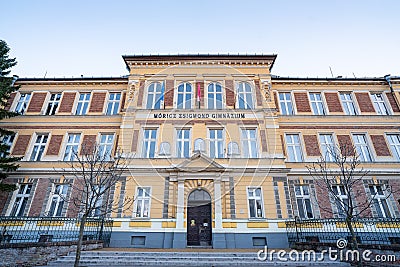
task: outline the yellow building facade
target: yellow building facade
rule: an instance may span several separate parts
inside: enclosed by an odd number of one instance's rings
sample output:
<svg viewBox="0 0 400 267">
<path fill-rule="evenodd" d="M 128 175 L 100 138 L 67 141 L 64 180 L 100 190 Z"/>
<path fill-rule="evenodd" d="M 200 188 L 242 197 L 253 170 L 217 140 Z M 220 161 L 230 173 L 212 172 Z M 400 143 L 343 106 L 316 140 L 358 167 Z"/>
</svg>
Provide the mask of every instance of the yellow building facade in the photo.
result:
<svg viewBox="0 0 400 267">
<path fill-rule="evenodd" d="M 115 220 L 110 246 L 123 247 L 175 248 L 198 246 L 220 248 L 288 247 L 284 221 L 298 216 L 305 219 L 339 217 L 341 212 L 330 202 L 326 192 L 318 191 L 308 173 L 306 166 L 320 158 L 330 146 L 350 144 L 356 148 L 366 168 L 370 171 L 364 182 L 365 195 L 357 196 L 360 201 L 379 186 L 390 185 L 399 189 L 400 149 L 400 79 L 395 77 L 377 78 L 287 78 L 270 75 L 276 55 L 178 55 L 174 56 L 122 56 L 130 75 L 117 78 L 87 78 L 19 79 L 20 90 L 11 97 L 8 108 L 24 114 L 1 122 L 2 126 L 15 131 L 16 135 L 6 140 L 11 146 L 11 155 L 23 156 L 20 169 L 11 176 L 11 181 L 18 183 L 20 189 L 1 198 L 3 204 L 0 208 L 3 216 L 57 216 L 74 217 L 79 214 L 67 203 L 61 204 L 56 195 L 72 196 L 72 177 L 63 177 L 54 170 L 66 166 L 65 161 L 71 160 L 71 149 L 78 149 L 87 142 L 95 142 L 111 151 L 120 150 L 128 160 L 128 168 L 120 182 L 111 190 L 112 202 L 120 202 L 127 197 L 134 197 L 134 203 L 127 209 L 120 209 L 108 215 Z M 398 194 L 394 193 L 369 209 L 369 215 L 377 217 L 399 217 Z"/>
</svg>

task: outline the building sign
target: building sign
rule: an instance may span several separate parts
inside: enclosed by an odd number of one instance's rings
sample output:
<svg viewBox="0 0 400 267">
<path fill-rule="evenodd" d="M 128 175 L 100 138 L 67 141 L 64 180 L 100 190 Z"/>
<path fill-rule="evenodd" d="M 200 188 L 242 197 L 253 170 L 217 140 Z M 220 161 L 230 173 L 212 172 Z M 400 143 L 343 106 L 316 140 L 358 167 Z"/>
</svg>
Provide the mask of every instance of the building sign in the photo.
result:
<svg viewBox="0 0 400 267">
<path fill-rule="evenodd" d="M 160 113 L 156 113 L 152 114 L 151 118 L 156 119 L 243 119 L 248 118 L 247 114 L 243 113 L 223 112 L 218 112 L 214 113 L 210 112 L 205 113 L 201 112 L 164 112 L 166 113 L 161 112 Z"/>
</svg>

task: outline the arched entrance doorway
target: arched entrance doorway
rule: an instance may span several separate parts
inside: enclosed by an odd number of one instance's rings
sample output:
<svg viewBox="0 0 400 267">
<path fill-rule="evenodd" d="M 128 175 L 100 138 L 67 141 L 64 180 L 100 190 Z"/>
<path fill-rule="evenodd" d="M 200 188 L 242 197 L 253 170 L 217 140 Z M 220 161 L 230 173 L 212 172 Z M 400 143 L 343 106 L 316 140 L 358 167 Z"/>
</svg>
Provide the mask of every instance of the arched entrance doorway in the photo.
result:
<svg viewBox="0 0 400 267">
<path fill-rule="evenodd" d="M 212 238 L 212 231 L 211 208 L 211 198 L 210 194 L 206 191 L 202 189 L 196 189 L 189 194 L 187 208 L 187 246 L 210 246 Z"/>
</svg>

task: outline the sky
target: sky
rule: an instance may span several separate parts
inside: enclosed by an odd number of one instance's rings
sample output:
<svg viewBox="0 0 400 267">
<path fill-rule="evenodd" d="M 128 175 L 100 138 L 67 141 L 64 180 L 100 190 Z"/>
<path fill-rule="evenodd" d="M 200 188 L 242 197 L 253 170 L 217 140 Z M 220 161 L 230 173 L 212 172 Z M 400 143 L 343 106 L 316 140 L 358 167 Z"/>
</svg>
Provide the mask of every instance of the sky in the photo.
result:
<svg viewBox="0 0 400 267">
<path fill-rule="evenodd" d="M 30 78 L 57 77 L 101 77 L 120 76 L 128 74 L 121 55 L 160 54 L 196 54 L 200 53 L 221 54 L 277 54 L 277 59 L 272 70 L 273 75 L 297 77 L 381 77 L 387 74 L 400 76 L 400 1 L 394 0 L 297 0 L 248 0 L 244 1 L 226 0 L 107 0 L 60 0 L 54 1 L 34 0 L 0 0 L 2 8 L 0 19 L 0 39 L 5 40 L 11 49 L 10 55 L 17 58 L 18 65 L 12 69 L 12 74 Z"/>
</svg>

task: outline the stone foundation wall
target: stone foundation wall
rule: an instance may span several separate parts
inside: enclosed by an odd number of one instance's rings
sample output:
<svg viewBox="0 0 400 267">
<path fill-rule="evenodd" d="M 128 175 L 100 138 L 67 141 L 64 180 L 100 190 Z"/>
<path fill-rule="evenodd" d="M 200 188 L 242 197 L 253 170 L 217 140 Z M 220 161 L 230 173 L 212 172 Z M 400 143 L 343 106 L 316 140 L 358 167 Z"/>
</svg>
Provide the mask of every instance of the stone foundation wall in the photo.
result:
<svg viewBox="0 0 400 267">
<path fill-rule="evenodd" d="M 76 242 L 52 242 L 50 243 L 38 243 L 16 244 L 12 245 L 12 247 L 4 248 L 0 248 L 0 266 L 9 267 L 22 267 L 29 266 L 44 265 L 48 262 L 56 259 L 61 256 L 64 256 L 71 252 L 76 252 Z M 82 250 L 93 250 L 103 248 L 103 242 L 99 241 L 85 241 L 82 247 Z"/>
</svg>

